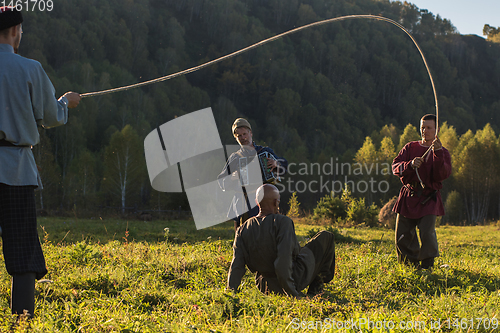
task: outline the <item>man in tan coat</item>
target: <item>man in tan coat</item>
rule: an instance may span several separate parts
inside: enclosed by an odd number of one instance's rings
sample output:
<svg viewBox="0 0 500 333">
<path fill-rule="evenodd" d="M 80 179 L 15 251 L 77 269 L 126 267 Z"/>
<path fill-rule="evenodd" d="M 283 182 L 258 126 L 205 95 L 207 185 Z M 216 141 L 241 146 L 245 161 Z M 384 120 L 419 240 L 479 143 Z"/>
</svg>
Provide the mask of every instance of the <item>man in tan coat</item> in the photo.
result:
<svg viewBox="0 0 500 333">
<path fill-rule="evenodd" d="M 256 284 L 260 291 L 266 294 L 270 292 L 298 297 L 303 296 L 301 291 L 309 286 L 307 293 L 310 297 L 323 292 L 323 284 L 333 280 L 335 265 L 335 250 L 334 235 L 326 231 L 319 232 L 301 249 L 295 234 L 293 220 L 279 213 L 280 193 L 274 185 L 264 184 L 257 191 L 256 196 L 260 214 L 247 220 L 237 231 L 233 246 L 233 259 L 229 271 L 227 289 L 232 290 L 237 290 L 246 271 L 245 265 L 255 274 Z"/>
</svg>

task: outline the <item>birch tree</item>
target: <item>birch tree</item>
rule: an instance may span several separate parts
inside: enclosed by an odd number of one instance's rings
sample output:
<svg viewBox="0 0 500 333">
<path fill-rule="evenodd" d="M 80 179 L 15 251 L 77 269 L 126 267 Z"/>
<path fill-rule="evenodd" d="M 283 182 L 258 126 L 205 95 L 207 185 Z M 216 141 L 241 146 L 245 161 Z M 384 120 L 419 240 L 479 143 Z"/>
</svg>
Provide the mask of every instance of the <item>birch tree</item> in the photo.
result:
<svg viewBox="0 0 500 333">
<path fill-rule="evenodd" d="M 498 141 L 493 130 L 488 123 L 483 130 L 478 131 L 473 136 L 471 130 L 461 137 L 455 153 L 453 155 L 453 165 L 455 169 L 455 178 L 462 197 L 464 201 L 464 206 L 468 223 L 482 223 L 487 219 L 490 206 L 493 197 L 499 184 L 499 178 L 497 168 L 500 158 L 499 146 Z"/>
<path fill-rule="evenodd" d="M 140 199 L 140 191 L 144 176 L 145 165 L 142 141 L 131 125 L 127 125 L 120 131 L 114 133 L 111 137 L 110 144 L 105 148 L 104 159 L 104 167 L 103 190 L 108 196 L 110 203 L 119 203 L 123 214 L 127 206 L 131 201 L 137 203 Z"/>
<path fill-rule="evenodd" d="M 96 196 L 97 185 L 96 178 L 96 166 L 97 160 L 94 154 L 88 150 L 86 150 L 72 161 L 67 175 L 65 179 L 65 186 L 68 192 L 68 199 L 69 203 L 72 207 L 79 206 L 86 209 L 94 207 L 89 206 L 94 203 L 92 199 Z"/>
</svg>

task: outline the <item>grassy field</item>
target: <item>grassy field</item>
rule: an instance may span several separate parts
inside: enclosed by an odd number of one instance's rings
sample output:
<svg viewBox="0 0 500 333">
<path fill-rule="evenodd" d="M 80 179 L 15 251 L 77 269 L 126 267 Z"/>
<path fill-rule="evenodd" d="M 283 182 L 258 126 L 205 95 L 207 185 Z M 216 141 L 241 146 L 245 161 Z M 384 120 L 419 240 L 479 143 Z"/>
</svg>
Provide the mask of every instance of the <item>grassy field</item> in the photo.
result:
<svg viewBox="0 0 500 333">
<path fill-rule="evenodd" d="M 461 331 L 500 332 L 500 224 L 470 227 L 455 227 L 441 226 L 437 230 L 441 253 L 433 272 L 420 271 L 397 264 L 391 229 L 354 228 L 337 230 L 337 265 L 335 278 L 327 287 L 324 294 L 311 299 L 293 299 L 285 297 L 261 295 L 254 286 L 253 276 L 248 271 L 240 292 L 236 294 L 224 291 L 232 253 L 233 230 L 231 222 L 196 232 L 193 221 L 136 221 L 64 218 L 39 218 L 40 232 L 49 270 L 46 282 L 37 282 L 36 317 L 28 324 L 22 322 L 13 330 L 17 332 L 295 332 L 303 331 L 396 332 L 449 332 Z M 9 331 L 14 320 L 9 311 L 10 280 L 2 261 L 0 285 L 0 333 Z M 304 225 L 298 221 L 296 229 L 302 244 L 320 227 Z"/>
</svg>

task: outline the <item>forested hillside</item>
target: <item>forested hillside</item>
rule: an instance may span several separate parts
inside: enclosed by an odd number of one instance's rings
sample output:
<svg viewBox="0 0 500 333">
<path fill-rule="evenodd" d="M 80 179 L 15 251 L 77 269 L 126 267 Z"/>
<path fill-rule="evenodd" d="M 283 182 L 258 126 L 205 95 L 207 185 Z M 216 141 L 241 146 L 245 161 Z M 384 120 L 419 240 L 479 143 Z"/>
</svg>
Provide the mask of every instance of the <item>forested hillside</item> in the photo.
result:
<svg viewBox="0 0 500 333">
<path fill-rule="evenodd" d="M 39 205 L 46 209 L 95 209 L 104 205 L 160 209 L 189 208 L 184 195 L 161 194 L 152 190 L 149 184 L 142 145 L 144 137 L 153 129 L 178 116 L 211 106 L 224 144 L 235 144 L 229 127 L 237 116 L 247 117 L 254 127 L 254 139 L 261 144 L 266 144 L 293 163 L 353 162 L 369 135 L 377 151 L 386 136 L 390 137 L 395 150 L 399 146 L 400 137 L 409 123 L 417 126 L 421 115 L 435 112 L 431 85 L 420 55 L 410 39 L 398 28 L 385 22 L 366 20 L 351 20 L 327 25 L 294 34 L 203 70 L 169 81 L 125 92 L 84 99 L 76 110 L 72 110 L 68 126 L 42 131 L 42 143 L 35 151 L 45 186 L 38 196 Z M 135 83 L 176 72 L 216 58 L 292 28 L 323 19 L 352 14 L 372 14 L 385 16 L 399 22 L 408 29 L 421 46 L 433 75 L 439 98 L 440 120 L 453 128 L 457 140 L 470 129 L 474 132 L 489 124 L 497 148 L 500 125 L 500 45 L 476 36 L 462 36 L 456 33 L 452 23 L 408 3 L 371 0 L 126 0 L 88 1 L 58 0 L 52 12 L 25 12 L 24 34 L 19 53 L 41 62 L 56 86 L 58 95 L 70 90 L 82 93 Z M 379 204 L 400 189 L 392 177 L 390 191 L 383 195 L 371 194 L 369 200 Z M 126 180 L 120 178 L 119 160 L 125 158 L 121 148 L 132 162 Z M 309 210 L 324 193 L 318 192 L 299 198 Z M 498 194 L 492 191 L 489 217 L 499 217 L 492 207 L 499 202 Z M 444 185 L 450 190 L 462 188 L 457 178 Z"/>
</svg>

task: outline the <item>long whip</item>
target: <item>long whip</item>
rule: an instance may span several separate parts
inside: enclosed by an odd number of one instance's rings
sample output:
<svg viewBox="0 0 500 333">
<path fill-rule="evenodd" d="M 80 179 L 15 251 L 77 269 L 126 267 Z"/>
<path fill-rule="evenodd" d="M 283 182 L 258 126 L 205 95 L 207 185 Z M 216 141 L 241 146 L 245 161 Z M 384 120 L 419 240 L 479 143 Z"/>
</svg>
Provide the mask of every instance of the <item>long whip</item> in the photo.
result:
<svg viewBox="0 0 500 333">
<path fill-rule="evenodd" d="M 290 30 L 266 39 L 234 52 L 194 67 L 165 76 L 150 80 L 130 85 L 99 91 L 86 93 L 79 95 L 83 98 L 90 97 L 124 91 L 172 79 L 179 76 L 194 72 L 222 61 L 236 56 L 263 45 L 299 31 L 318 26 L 338 21 L 353 19 L 369 19 L 388 22 L 398 27 L 408 35 L 418 49 L 429 76 L 431 83 L 434 96 L 436 113 L 436 128 L 437 128 L 439 113 L 437 96 L 434 81 L 424 55 L 420 47 L 414 38 L 404 26 L 393 20 L 385 17 L 373 15 L 348 15 L 324 20 L 312 23 L 299 27 Z M 425 156 L 429 150 L 423 155 Z"/>
<path fill-rule="evenodd" d="M 303 30 L 317 26 L 323 25 L 334 22 L 352 19 L 371 19 L 390 23 L 398 27 L 408 35 L 418 50 L 428 73 L 434 95 L 436 114 L 436 131 L 438 127 L 439 113 L 438 101 L 434 81 L 425 57 L 420 47 L 414 38 L 404 26 L 393 20 L 385 17 L 373 15 L 348 15 L 324 20 L 312 23 L 299 27 L 290 30 L 266 39 L 234 52 L 194 67 L 165 76 L 150 80 L 130 85 L 100 91 L 85 93 L 80 95 L 82 98 L 91 97 L 119 92 L 128 90 L 164 81 L 172 79 L 176 77 L 194 72 L 217 63 L 231 58 L 268 43 L 279 39 L 283 37 L 297 32 Z M 428 154 L 432 147 L 432 144 L 423 155 L 422 159 Z M 416 168 L 417 175 L 423 187 L 424 186 L 417 169 Z"/>
</svg>

